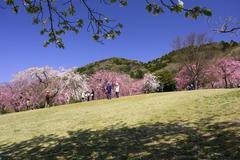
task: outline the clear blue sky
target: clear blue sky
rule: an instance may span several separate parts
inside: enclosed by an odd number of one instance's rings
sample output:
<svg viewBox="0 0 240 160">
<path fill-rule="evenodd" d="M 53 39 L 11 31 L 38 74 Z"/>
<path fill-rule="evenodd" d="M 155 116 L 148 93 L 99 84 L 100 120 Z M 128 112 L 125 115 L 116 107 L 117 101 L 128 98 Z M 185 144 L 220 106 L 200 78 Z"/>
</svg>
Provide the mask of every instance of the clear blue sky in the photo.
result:
<svg viewBox="0 0 240 160">
<path fill-rule="evenodd" d="M 43 42 L 45 38 L 39 35 L 40 27 L 31 25 L 31 17 L 22 11 L 17 15 L 13 14 L 8 10 L 1 10 L 0 18 L 1 22 L 0 31 L 0 57 L 1 61 L 0 66 L 0 82 L 4 82 L 9 81 L 14 74 L 29 67 L 39 67 L 48 65 L 55 68 L 64 67 L 66 68 L 82 66 L 89 63 L 102 59 L 113 57 L 121 57 L 139 60 L 145 62 L 161 56 L 171 51 L 172 49 L 171 42 L 177 36 L 185 36 L 191 32 L 195 32 L 199 33 L 206 32 L 216 41 L 223 40 L 234 40 L 239 41 L 240 38 L 228 35 L 217 35 L 211 32 L 208 26 L 206 17 L 202 17 L 197 20 L 188 19 L 183 16 L 169 13 L 157 16 L 152 16 L 145 11 L 145 0 L 129 0 L 129 6 L 122 8 L 116 5 L 112 7 L 104 6 L 99 6 L 98 10 L 102 11 L 107 15 L 116 19 L 124 24 L 123 32 L 120 37 L 113 41 L 106 41 L 104 45 L 94 42 L 88 32 L 84 29 L 79 35 L 71 34 L 66 35 L 64 39 L 66 47 L 64 50 L 58 49 L 54 46 L 43 48 Z M 239 18 L 239 12 L 240 0 L 184 0 L 186 7 L 199 4 L 213 9 L 213 18 L 232 16 Z"/>
</svg>

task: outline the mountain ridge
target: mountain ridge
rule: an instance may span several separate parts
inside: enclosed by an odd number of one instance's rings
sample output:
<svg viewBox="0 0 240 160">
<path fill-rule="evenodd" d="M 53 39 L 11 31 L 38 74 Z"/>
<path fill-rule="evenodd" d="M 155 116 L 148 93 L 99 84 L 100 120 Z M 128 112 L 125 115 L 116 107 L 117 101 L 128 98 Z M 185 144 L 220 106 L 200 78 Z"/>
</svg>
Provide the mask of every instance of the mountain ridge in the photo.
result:
<svg viewBox="0 0 240 160">
<path fill-rule="evenodd" d="M 81 67 L 77 68 L 76 71 L 78 73 L 91 75 L 98 71 L 102 70 L 106 70 L 116 72 L 127 74 L 131 77 L 137 79 L 142 78 L 144 74 L 149 72 L 152 73 L 158 73 L 163 71 L 167 71 L 176 74 L 179 69 L 181 68 L 181 64 L 178 59 L 180 55 L 180 58 L 184 54 L 189 54 L 189 48 L 183 48 L 176 50 L 174 50 L 158 58 L 156 58 L 147 62 L 142 62 L 138 60 L 134 60 L 120 57 L 113 57 L 93 62 Z M 226 42 L 222 41 L 220 42 L 215 42 L 203 45 L 201 52 L 207 55 L 208 60 L 212 60 L 224 57 L 240 57 L 240 43 L 234 41 Z"/>
</svg>

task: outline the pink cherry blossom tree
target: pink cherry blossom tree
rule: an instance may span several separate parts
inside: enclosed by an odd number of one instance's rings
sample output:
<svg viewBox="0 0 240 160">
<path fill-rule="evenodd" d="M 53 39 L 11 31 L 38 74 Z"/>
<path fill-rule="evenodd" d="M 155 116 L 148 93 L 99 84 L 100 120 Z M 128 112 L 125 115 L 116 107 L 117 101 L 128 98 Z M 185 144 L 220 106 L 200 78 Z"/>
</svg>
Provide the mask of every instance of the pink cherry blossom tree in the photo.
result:
<svg viewBox="0 0 240 160">
<path fill-rule="evenodd" d="M 0 87 L 0 107 L 1 111 L 12 110 L 14 111 L 14 109 L 18 109 L 14 107 L 16 106 L 12 103 L 13 101 L 14 94 L 13 96 L 12 91 L 12 85 L 10 84 L 1 84 Z"/>
<path fill-rule="evenodd" d="M 229 88 L 238 87 L 239 87 L 240 83 L 240 61 L 232 58 L 225 58 L 218 60 L 215 65 L 216 65 L 215 68 L 216 68 L 215 72 L 217 72 L 219 78 L 218 83 L 223 85 L 223 84 L 225 85 L 221 87 Z"/>
<path fill-rule="evenodd" d="M 120 95 L 123 96 L 133 95 L 140 94 L 146 92 L 154 92 L 159 84 L 154 76 L 150 74 L 145 74 L 144 78 L 139 80 L 136 80 L 125 74 L 118 73 L 107 71 L 99 71 L 90 77 L 89 84 L 90 88 L 94 89 L 96 93 L 96 97 L 99 99 L 104 98 L 106 97 L 105 90 L 105 88 L 108 82 L 109 83 L 113 85 L 113 88 L 116 83 L 118 83 L 120 87 Z"/>
<path fill-rule="evenodd" d="M 95 92 L 95 97 L 99 99 L 106 97 L 105 92 L 105 88 L 108 82 L 113 85 L 113 93 L 115 86 L 117 82 L 120 87 L 120 95 L 123 96 L 134 95 L 144 93 L 154 92 L 158 85 L 158 83 L 153 75 L 149 74 L 145 74 L 143 79 L 137 80 L 130 78 L 130 76 L 125 74 L 117 73 L 106 71 L 100 71 L 89 77 L 86 75 L 81 75 L 74 72 L 74 69 L 64 70 L 55 70 L 49 67 L 43 67 L 39 68 L 35 67 L 34 68 L 30 68 L 16 74 L 13 78 L 11 82 L 4 84 L 0 84 L 0 106 L 2 110 L 17 111 L 27 110 L 30 102 L 32 108 L 38 108 L 44 106 L 46 99 L 46 91 L 49 91 L 51 96 L 51 105 L 57 105 L 69 103 L 79 101 L 83 92 L 91 91 L 93 89 Z"/>
<path fill-rule="evenodd" d="M 217 60 L 214 64 L 207 66 L 205 66 L 205 68 L 199 75 L 198 80 L 199 78 L 198 84 L 200 85 L 197 87 L 206 88 L 228 88 L 239 87 L 240 85 L 240 61 L 232 58 L 224 58 Z M 185 89 L 189 84 L 193 82 L 194 78 L 192 74 L 188 70 L 185 66 L 177 73 L 175 80 L 176 78 L 176 86 L 178 90 Z"/>
<path fill-rule="evenodd" d="M 201 77 L 200 73 L 196 74 L 195 74 L 197 71 L 197 67 L 196 69 L 195 65 L 190 64 L 188 65 L 187 65 L 183 67 L 182 68 L 176 75 L 175 79 L 176 81 L 176 88 L 179 90 L 185 89 L 188 85 L 192 84 L 196 85 L 196 83 L 194 82 L 198 81 L 197 85 L 201 84 L 199 82 L 200 77 L 199 79 L 200 75 Z M 190 68 L 192 69 L 189 69 Z"/>
<path fill-rule="evenodd" d="M 132 79 L 127 75 L 118 73 L 107 71 L 98 71 L 90 77 L 89 82 L 89 87 L 95 91 L 96 97 L 97 99 L 101 99 L 106 97 L 106 93 L 105 88 L 107 85 L 107 83 L 109 83 L 113 85 L 113 88 L 115 84 L 118 83 L 120 87 L 120 96 L 124 96 L 131 95 L 131 90 L 130 85 L 131 87 Z"/>
<path fill-rule="evenodd" d="M 206 77 L 205 82 L 206 88 L 222 88 L 221 78 L 219 77 L 218 68 L 215 64 L 211 65 L 205 70 L 205 79 Z"/>
<path fill-rule="evenodd" d="M 21 98 L 22 100 L 22 105 L 26 106 L 25 101 L 26 103 L 26 99 L 30 99 L 32 107 L 37 107 L 44 106 L 45 100 L 45 95 L 46 91 L 51 91 L 54 99 L 59 89 L 59 84 L 56 78 L 60 76 L 60 72 L 50 67 L 45 67 L 37 68 L 39 67 L 34 67 L 25 70 L 18 73 L 13 77 L 12 82 L 13 83 L 18 86 L 14 87 L 18 90 L 14 90 L 13 93 L 15 95 L 21 94 L 23 98 Z"/>
<path fill-rule="evenodd" d="M 0 108 L 5 109 L 16 111 L 24 110 L 27 109 L 27 101 L 30 101 L 31 105 L 31 108 L 37 108 L 45 105 L 45 99 L 46 91 L 51 91 L 51 101 L 52 105 L 56 105 L 68 103 L 72 100 L 75 101 L 80 101 L 80 93 L 88 91 L 88 78 L 86 75 L 82 75 L 75 73 L 73 69 L 67 70 L 55 70 L 49 67 L 44 67 L 40 68 L 34 67 L 23 71 L 16 74 L 10 83 L 0 85 Z"/>
</svg>

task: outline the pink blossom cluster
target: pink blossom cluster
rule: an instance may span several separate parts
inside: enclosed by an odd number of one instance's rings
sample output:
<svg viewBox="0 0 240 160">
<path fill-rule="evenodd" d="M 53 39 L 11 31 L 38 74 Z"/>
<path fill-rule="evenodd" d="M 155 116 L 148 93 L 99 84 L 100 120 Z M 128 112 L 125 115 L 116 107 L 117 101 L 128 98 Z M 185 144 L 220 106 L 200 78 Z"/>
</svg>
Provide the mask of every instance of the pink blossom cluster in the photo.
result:
<svg viewBox="0 0 240 160">
<path fill-rule="evenodd" d="M 202 71 L 198 74 L 199 87 L 202 88 L 229 88 L 240 87 L 240 61 L 236 59 L 230 58 L 223 58 L 218 60 L 214 63 L 210 65 L 206 65 Z M 176 88 L 179 90 L 186 89 L 186 87 L 192 83 L 193 83 L 195 76 L 193 73 L 196 72 L 193 65 L 189 64 L 189 66 L 184 66 L 177 74 L 175 78 L 176 82 Z M 192 66 L 193 70 L 192 68 L 191 73 L 187 67 Z"/>
<path fill-rule="evenodd" d="M 231 88 L 240 87 L 240 61 L 232 58 L 227 58 L 223 59 L 220 59 L 213 65 L 208 68 L 209 75 L 211 75 L 212 79 L 211 84 L 212 82 L 212 88 Z"/>
<path fill-rule="evenodd" d="M 187 88 L 188 85 L 192 83 L 193 78 L 192 74 L 188 69 L 188 67 L 192 66 L 192 68 L 195 68 L 194 65 L 189 64 L 189 66 L 186 66 L 182 67 L 182 68 L 177 74 L 175 78 L 176 84 L 176 86 L 177 90 L 181 90 Z"/>
<path fill-rule="evenodd" d="M 87 76 L 74 73 L 74 70 L 66 70 L 62 71 L 53 69 L 49 67 L 44 67 L 40 68 L 34 67 L 36 68 L 30 68 L 21 72 L 17 73 L 14 77 L 11 82 L 4 84 L 0 85 L 0 109 L 11 111 L 19 111 L 27 109 L 27 103 L 30 103 L 30 107 L 33 108 L 43 107 L 45 103 L 46 93 L 48 90 L 52 96 L 51 101 L 51 105 L 58 105 L 68 103 L 72 99 L 76 99 L 80 97 L 81 93 L 88 90 L 87 82 L 88 80 Z"/>
<path fill-rule="evenodd" d="M 120 96 L 124 96 L 140 94 L 146 92 L 152 92 L 156 90 L 158 83 L 153 75 L 149 74 L 146 74 L 143 79 L 136 80 L 125 74 L 118 73 L 106 71 L 101 71 L 97 72 L 91 76 L 83 75 L 75 73 L 74 69 L 66 70 L 55 70 L 50 67 L 43 67 L 39 68 L 35 67 L 34 68 L 30 68 L 16 74 L 13 78 L 11 82 L 4 84 L 0 84 L 0 109 L 4 110 L 13 111 L 19 111 L 28 109 L 29 102 L 31 107 L 31 108 L 35 108 L 44 107 L 46 100 L 46 94 L 48 91 L 52 95 L 51 100 L 51 105 L 59 105 L 78 101 L 81 99 L 82 93 L 91 92 L 93 89 L 95 93 L 95 98 L 99 99 L 106 98 L 105 89 L 107 83 L 111 83 L 113 86 L 113 94 L 114 92 L 114 88 L 117 83 L 120 87 Z"/>
<path fill-rule="evenodd" d="M 108 82 L 109 83 L 113 85 L 113 91 L 115 86 L 117 83 L 120 87 L 120 96 L 124 96 L 135 95 L 143 93 L 147 90 L 151 92 L 155 91 L 159 84 L 154 76 L 150 74 L 145 74 L 144 78 L 142 79 L 136 80 L 129 77 L 131 76 L 124 74 L 107 71 L 100 71 L 93 74 L 90 78 L 89 83 L 89 87 L 94 90 L 98 99 L 101 99 L 106 97 L 106 92 L 105 88 Z"/>
</svg>

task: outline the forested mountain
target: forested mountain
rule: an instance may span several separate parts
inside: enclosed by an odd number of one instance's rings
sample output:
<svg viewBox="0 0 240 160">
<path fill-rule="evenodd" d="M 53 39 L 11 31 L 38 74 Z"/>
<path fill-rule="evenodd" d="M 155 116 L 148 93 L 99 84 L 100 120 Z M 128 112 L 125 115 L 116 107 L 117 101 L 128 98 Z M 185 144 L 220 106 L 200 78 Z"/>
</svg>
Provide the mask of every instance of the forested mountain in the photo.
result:
<svg viewBox="0 0 240 160">
<path fill-rule="evenodd" d="M 175 50 L 159 58 L 153 60 L 146 63 L 145 66 L 150 72 L 158 72 L 166 70 L 175 73 L 180 69 L 183 63 L 182 60 L 181 62 L 183 56 L 187 56 L 190 54 L 191 50 L 190 48 L 181 48 L 183 49 Z M 222 42 L 216 42 L 208 44 L 202 46 L 200 51 L 198 51 L 202 53 L 202 57 L 210 62 L 215 60 L 219 58 L 228 57 L 240 57 L 240 44 L 234 41 L 228 42 L 220 41 Z"/>
<path fill-rule="evenodd" d="M 78 73 L 82 73 L 90 75 L 96 72 L 97 71 L 106 70 L 110 71 L 123 73 L 128 74 L 133 78 L 139 79 L 143 77 L 144 73 L 148 72 L 148 71 L 145 66 L 145 63 L 139 61 L 122 58 L 112 57 L 114 58 L 111 58 L 103 60 L 88 64 L 88 65 L 81 67 L 76 70 Z"/>
<path fill-rule="evenodd" d="M 146 63 L 134 60 L 131 60 L 123 58 L 119 58 L 115 57 L 95 62 L 79 68 L 76 71 L 80 73 L 84 73 L 90 75 L 100 70 L 107 70 L 115 72 L 119 72 L 129 74 L 133 78 L 142 78 L 144 73 L 150 72 L 153 73 L 159 73 L 168 71 L 175 75 L 181 67 L 183 62 L 182 61 L 182 57 L 190 54 L 191 50 L 190 48 L 183 48 L 178 50 L 174 50 L 171 52 L 163 56 L 153 60 Z M 209 63 L 214 60 L 219 58 L 226 57 L 240 57 L 240 44 L 234 41 L 228 42 L 220 41 L 222 42 L 216 42 L 208 44 L 202 46 L 200 51 L 205 59 L 207 59 Z"/>
</svg>

